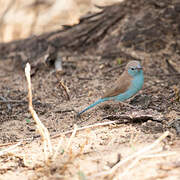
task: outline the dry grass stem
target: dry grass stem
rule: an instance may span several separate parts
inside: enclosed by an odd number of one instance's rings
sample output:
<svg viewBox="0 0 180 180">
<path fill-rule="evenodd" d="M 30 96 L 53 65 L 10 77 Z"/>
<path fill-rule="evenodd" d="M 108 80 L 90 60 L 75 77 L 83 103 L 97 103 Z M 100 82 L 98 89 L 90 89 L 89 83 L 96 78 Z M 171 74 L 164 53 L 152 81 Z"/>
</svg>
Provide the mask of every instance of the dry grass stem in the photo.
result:
<svg viewBox="0 0 180 180">
<path fill-rule="evenodd" d="M 59 85 L 62 86 L 62 87 L 64 90 L 66 94 L 68 100 L 70 100 L 69 90 L 67 86 L 66 87 L 63 81 L 59 81 Z"/>
<path fill-rule="evenodd" d="M 153 142 L 153 143 L 146 147 L 131 155 L 126 158 L 118 163 L 110 169 L 111 170 L 101 172 L 94 175 L 89 178 L 92 178 L 100 176 L 105 176 L 113 174 L 120 166 L 133 159 L 134 158 L 140 158 L 137 156 L 140 156 L 144 154 L 142 153 L 146 153 L 156 146 L 158 144 L 169 135 L 169 131 L 167 131 L 161 135 L 158 139 Z M 137 159 L 135 162 L 137 161 L 138 163 Z"/>
<path fill-rule="evenodd" d="M 168 152 L 168 153 L 154 154 L 141 156 L 141 158 L 145 159 L 146 158 L 152 158 L 165 157 L 177 154 L 177 152 Z"/>
<path fill-rule="evenodd" d="M 116 123 L 120 122 L 118 121 L 108 121 L 110 122 L 97 123 L 92 125 L 86 126 L 79 128 L 76 129 L 76 131 L 79 131 L 84 130 L 90 128 L 94 128 L 100 126 L 104 126 Z M 60 136 L 69 134 L 73 132 L 75 130 L 69 130 L 71 131 L 67 131 L 63 133 L 52 136 L 53 139 L 60 137 Z"/>
<path fill-rule="evenodd" d="M 72 141 L 76 134 L 77 130 L 77 126 L 78 125 L 74 124 L 74 129 L 70 138 L 66 147 L 65 152 L 67 152 L 69 148 L 72 143 Z"/>
<path fill-rule="evenodd" d="M 146 155 L 138 157 L 129 165 L 123 173 L 118 176 L 118 179 L 120 179 L 125 176 L 125 175 L 129 173 L 129 170 L 133 168 L 140 160 L 148 158 L 154 158 L 161 157 L 165 157 L 169 156 L 174 155 L 177 153 L 175 152 L 171 152 L 169 153 L 165 153 L 153 155 Z"/>
<path fill-rule="evenodd" d="M 57 157 L 61 146 L 63 141 L 63 137 L 62 136 L 59 142 L 55 152 L 52 158 L 52 160 L 56 160 Z"/>
<path fill-rule="evenodd" d="M 118 180 L 125 176 L 130 170 L 131 169 L 138 163 L 141 158 L 139 157 L 137 157 L 127 168 L 126 166 L 126 170 L 118 176 L 117 180 L 118 178 Z M 116 179 L 116 178 L 115 177 L 115 179 Z"/>
<path fill-rule="evenodd" d="M 13 145 L 17 143 L 19 141 L 15 142 L 12 142 L 8 143 L 0 144 L 0 147 L 3 147 Z"/>
<path fill-rule="evenodd" d="M 6 149 L 0 151 L 0 156 L 1 156 L 12 151 L 12 150 L 16 150 L 14 149 L 22 143 L 22 141 L 21 141 L 16 144 Z"/>
<path fill-rule="evenodd" d="M 38 117 L 38 116 L 34 110 L 33 108 L 32 101 L 32 91 L 31 84 L 30 69 L 30 65 L 31 64 L 27 63 L 25 69 L 25 73 L 28 85 L 28 94 L 29 106 L 29 110 L 33 118 L 36 123 L 37 128 L 42 138 L 44 145 L 44 149 L 46 162 L 52 154 L 52 147 L 50 139 L 50 137 L 49 133 L 47 129 L 43 124 Z"/>
</svg>

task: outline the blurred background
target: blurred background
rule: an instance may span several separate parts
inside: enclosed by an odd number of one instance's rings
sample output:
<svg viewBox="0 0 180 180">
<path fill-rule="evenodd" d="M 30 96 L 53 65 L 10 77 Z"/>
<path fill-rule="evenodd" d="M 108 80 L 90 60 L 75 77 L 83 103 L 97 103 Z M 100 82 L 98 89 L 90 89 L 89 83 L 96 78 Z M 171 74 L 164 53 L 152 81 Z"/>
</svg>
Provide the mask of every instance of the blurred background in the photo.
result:
<svg viewBox="0 0 180 180">
<path fill-rule="evenodd" d="M 79 18 L 87 13 L 96 12 L 100 10 L 94 5 L 103 6 L 110 5 L 117 2 L 124 1 L 122 0 L 27 0 L 0 0 L 0 42 L 7 42 L 28 37 L 32 35 L 36 35 L 56 30 L 62 28 L 62 25 L 73 25 L 79 23 Z"/>
</svg>

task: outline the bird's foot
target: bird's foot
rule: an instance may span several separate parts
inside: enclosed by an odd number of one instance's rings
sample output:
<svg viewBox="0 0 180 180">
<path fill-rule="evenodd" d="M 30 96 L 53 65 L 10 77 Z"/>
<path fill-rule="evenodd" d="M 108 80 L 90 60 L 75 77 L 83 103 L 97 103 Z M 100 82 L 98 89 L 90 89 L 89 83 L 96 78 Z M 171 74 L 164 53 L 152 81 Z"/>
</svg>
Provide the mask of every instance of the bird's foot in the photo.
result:
<svg viewBox="0 0 180 180">
<path fill-rule="evenodd" d="M 78 111 L 75 115 L 76 118 L 80 118 L 81 116 L 81 115 Z"/>
<path fill-rule="evenodd" d="M 130 108 L 137 109 L 137 107 L 129 104 L 128 103 L 120 102 L 122 105 L 132 107 Z"/>
</svg>

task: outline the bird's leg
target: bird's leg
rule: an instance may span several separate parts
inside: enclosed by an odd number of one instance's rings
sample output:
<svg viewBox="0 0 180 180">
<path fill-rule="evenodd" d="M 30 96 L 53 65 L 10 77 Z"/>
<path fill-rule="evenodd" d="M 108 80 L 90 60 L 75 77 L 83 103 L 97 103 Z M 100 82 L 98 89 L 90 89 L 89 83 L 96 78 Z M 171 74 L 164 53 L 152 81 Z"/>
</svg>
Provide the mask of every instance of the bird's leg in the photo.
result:
<svg viewBox="0 0 180 180">
<path fill-rule="evenodd" d="M 124 102 L 120 101 L 119 103 L 120 103 L 125 106 L 128 106 L 135 109 L 136 107 Z"/>
</svg>

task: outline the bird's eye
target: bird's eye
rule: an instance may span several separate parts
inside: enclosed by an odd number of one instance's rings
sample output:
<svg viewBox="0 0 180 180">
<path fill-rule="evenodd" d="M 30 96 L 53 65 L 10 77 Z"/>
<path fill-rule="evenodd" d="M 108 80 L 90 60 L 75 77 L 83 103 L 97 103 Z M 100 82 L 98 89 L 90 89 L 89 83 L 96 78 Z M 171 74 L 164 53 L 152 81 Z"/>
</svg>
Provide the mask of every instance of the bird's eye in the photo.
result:
<svg viewBox="0 0 180 180">
<path fill-rule="evenodd" d="M 135 70 L 136 69 L 132 67 L 131 70 Z"/>
</svg>

